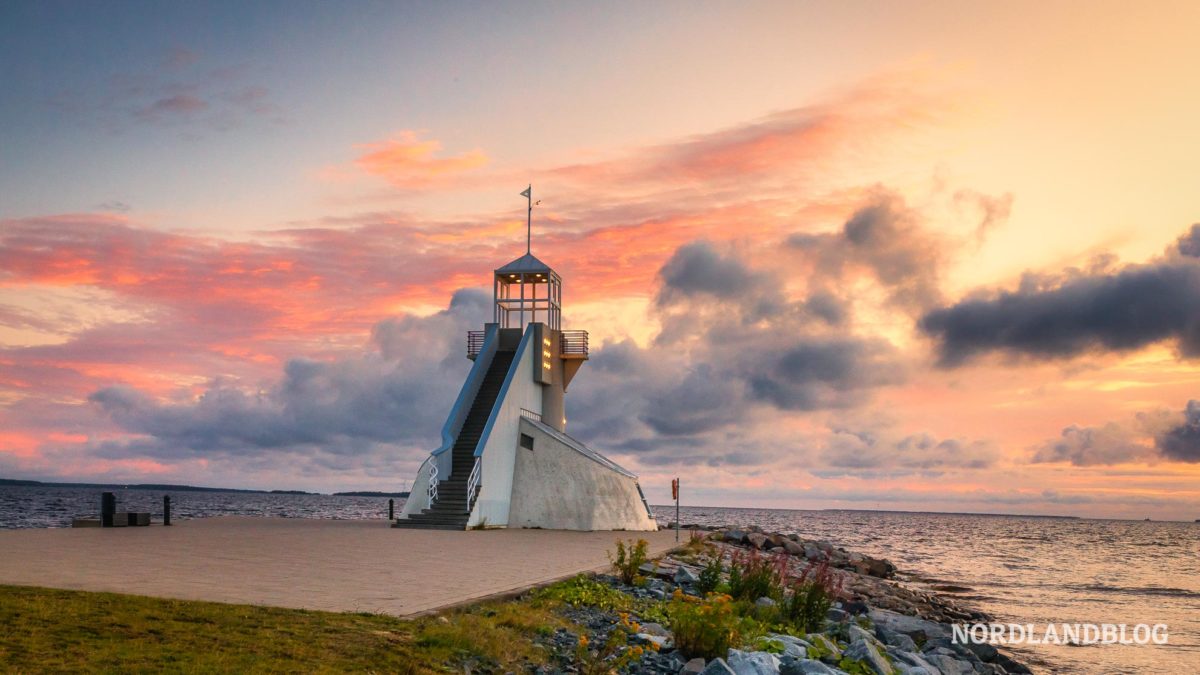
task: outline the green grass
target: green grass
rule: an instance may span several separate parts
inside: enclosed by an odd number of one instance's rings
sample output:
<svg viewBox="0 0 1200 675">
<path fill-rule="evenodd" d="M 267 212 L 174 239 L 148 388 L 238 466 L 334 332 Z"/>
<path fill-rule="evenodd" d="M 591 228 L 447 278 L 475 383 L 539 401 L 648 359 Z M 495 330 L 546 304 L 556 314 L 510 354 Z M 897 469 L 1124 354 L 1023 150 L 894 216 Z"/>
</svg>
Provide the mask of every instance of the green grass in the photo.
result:
<svg viewBox="0 0 1200 675">
<path fill-rule="evenodd" d="M 381 672 L 392 673 L 461 672 L 464 663 L 507 671 L 546 661 L 546 651 L 535 646 L 531 638 L 569 624 L 555 611 L 562 603 L 546 598 L 484 603 L 438 616 L 404 620 L 382 615 L 310 611 L 13 586 L 0 587 L 0 672 L 221 672 Z"/>
</svg>

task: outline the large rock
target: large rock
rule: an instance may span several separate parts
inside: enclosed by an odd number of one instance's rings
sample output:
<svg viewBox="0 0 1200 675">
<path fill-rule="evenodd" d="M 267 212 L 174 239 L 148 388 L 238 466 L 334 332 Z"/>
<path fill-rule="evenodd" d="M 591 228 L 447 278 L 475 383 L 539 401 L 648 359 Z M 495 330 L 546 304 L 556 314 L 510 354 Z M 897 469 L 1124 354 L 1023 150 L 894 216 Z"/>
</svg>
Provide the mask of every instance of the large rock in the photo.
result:
<svg viewBox="0 0 1200 675">
<path fill-rule="evenodd" d="M 895 664 L 896 671 L 901 675 L 942 675 L 937 669 L 931 666 L 927 667 L 916 666 L 912 666 L 905 664 Z"/>
<path fill-rule="evenodd" d="M 681 668 L 678 675 L 700 675 L 704 672 L 706 664 L 705 659 L 698 657 L 690 660 Z"/>
<path fill-rule="evenodd" d="M 781 661 L 781 665 L 779 671 L 780 675 L 838 675 L 844 672 L 833 668 L 817 660 L 797 658 L 786 656 Z"/>
<path fill-rule="evenodd" d="M 781 662 L 776 655 L 766 652 L 746 652 L 732 648 L 729 652 L 728 665 L 737 675 L 779 675 Z"/>
<path fill-rule="evenodd" d="M 760 550 L 765 548 L 769 540 L 766 535 L 759 533 L 752 533 L 747 535 L 747 539 L 751 545 Z"/>
<path fill-rule="evenodd" d="M 680 566 L 676 571 L 673 578 L 674 583 L 679 584 L 686 584 L 695 583 L 699 580 L 698 575 L 688 568 L 684 566 Z"/>
<path fill-rule="evenodd" d="M 951 635 L 949 628 L 938 623 L 881 609 L 871 609 L 868 614 L 877 630 L 881 628 L 885 630 L 904 634 L 919 642 L 941 638 L 947 638 Z"/>
<path fill-rule="evenodd" d="M 640 630 L 639 632 L 657 636 L 670 636 L 671 632 L 659 623 L 651 622 L 641 624 Z"/>
<path fill-rule="evenodd" d="M 785 539 L 782 544 L 785 551 L 789 554 L 795 556 L 803 556 L 805 552 L 804 546 L 790 539 Z"/>
<path fill-rule="evenodd" d="M 864 662 L 878 675 L 893 675 L 896 671 L 883 655 L 879 651 L 871 640 L 862 639 L 854 643 L 843 652 L 843 657 Z"/>
<path fill-rule="evenodd" d="M 934 654 L 926 654 L 925 659 L 934 666 L 944 675 L 973 675 L 976 671 L 969 661 L 956 659 L 946 654 Z"/>
<path fill-rule="evenodd" d="M 755 602 L 755 607 L 766 608 L 777 606 L 778 603 L 773 599 L 769 597 L 764 596 L 758 598 Z"/>
<path fill-rule="evenodd" d="M 919 651 L 912 637 L 906 634 L 897 632 L 881 626 L 876 626 L 876 634 L 880 641 L 887 645 L 893 646 L 906 651 L 911 652 Z"/>
<path fill-rule="evenodd" d="M 670 649 L 673 645 L 671 636 L 655 635 L 642 632 L 635 635 L 635 639 L 643 643 L 655 645 L 656 651 L 662 651 Z"/>
<path fill-rule="evenodd" d="M 880 578 L 890 578 L 894 575 L 896 568 L 891 562 L 884 559 L 867 558 L 863 561 L 867 564 L 867 574 Z"/>
<path fill-rule="evenodd" d="M 808 642 L 799 638 L 790 635 L 774 634 L 769 634 L 765 638 L 782 643 L 785 646 L 784 655 L 792 656 L 798 658 L 808 658 L 808 651 L 811 646 Z"/>
<path fill-rule="evenodd" d="M 931 673 L 936 673 L 937 668 L 919 654 L 914 651 L 909 651 L 893 647 L 888 647 L 886 651 L 888 655 L 892 658 L 894 665 L 902 672 L 909 672 L 905 669 L 923 669 Z"/>
<path fill-rule="evenodd" d="M 717 658 L 708 662 L 703 671 L 701 671 L 701 675 L 737 675 L 723 658 Z"/>
<path fill-rule="evenodd" d="M 737 544 L 741 544 L 745 540 L 746 534 L 744 531 L 738 530 L 729 530 L 724 533 L 723 538 L 726 542 Z"/>
<path fill-rule="evenodd" d="M 829 656 L 822 656 L 821 660 L 836 664 L 842 658 L 842 651 L 836 642 L 825 635 L 820 633 L 810 633 L 805 636 L 806 640 L 820 651 Z"/>
<path fill-rule="evenodd" d="M 993 646 L 987 643 L 977 643 L 969 640 L 964 646 L 976 655 L 981 661 L 990 663 L 996 661 L 999 654 L 998 650 Z"/>
<path fill-rule="evenodd" d="M 867 641 L 878 647 L 882 645 L 873 633 L 864 629 L 857 624 L 851 623 L 848 627 L 848 632 L 849 642 L 853 644 L 862 641 Z"/>
</svg>

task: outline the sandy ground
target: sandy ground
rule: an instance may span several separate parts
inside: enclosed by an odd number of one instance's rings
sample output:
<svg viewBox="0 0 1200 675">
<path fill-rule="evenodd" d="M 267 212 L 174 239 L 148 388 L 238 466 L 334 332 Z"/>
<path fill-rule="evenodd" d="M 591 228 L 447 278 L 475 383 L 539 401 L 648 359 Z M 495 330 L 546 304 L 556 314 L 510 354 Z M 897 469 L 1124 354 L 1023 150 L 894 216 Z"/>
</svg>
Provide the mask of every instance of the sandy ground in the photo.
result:
<svg viewBox="0 0 1200 675">
<path fill-rule="evenodd" d="M 0 531 L 0 583 L 333 611 L 365 611 L 407 616 L 525 588 L 607 565 L 606 554 L 619 538 L 646 538 L 655 556 L 674 546 L 673 531 L 641 533 L 529 530 L 439 531 L 392 529 L 386 521 L 351 521 L 226 517 L 175 522 L 172 527 L 22 530 Z"/>
</svg>

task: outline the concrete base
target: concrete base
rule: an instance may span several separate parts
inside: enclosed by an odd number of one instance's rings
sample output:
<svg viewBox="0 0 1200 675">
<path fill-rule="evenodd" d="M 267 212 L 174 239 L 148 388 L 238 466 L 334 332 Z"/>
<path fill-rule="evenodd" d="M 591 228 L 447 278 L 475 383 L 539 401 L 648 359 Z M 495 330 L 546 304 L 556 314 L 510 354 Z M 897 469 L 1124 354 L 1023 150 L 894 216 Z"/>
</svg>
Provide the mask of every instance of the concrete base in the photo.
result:
<svg viewBox="0 0 1200 675">
<path fill-rule="evenodd" d="M 600 530 L 657 531 L 657 523 L 652 519 L 633 475 L 570 437 L 540 423 L 522 418 L 518 432 L 531 440 L 532 449 L 517 444 L 508 527 L 595 531 Z"/>
<path fill-rule="evenodd" d="M 127 516 L 127 526 L 146 526 L 150 525 L 150 513 L 146 512 L 130 512 L 126 514 Z"/>
</svg>

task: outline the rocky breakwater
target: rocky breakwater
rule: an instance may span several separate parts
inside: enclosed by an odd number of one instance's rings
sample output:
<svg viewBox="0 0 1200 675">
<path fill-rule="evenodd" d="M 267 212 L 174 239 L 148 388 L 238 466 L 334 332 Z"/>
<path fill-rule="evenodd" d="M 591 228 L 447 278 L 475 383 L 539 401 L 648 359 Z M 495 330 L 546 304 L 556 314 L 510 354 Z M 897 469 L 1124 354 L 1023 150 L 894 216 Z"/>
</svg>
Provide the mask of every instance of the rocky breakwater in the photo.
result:
<svg viewBox="0 0 1200 675">
<path fill-rule="evenodd" d="M 1001 675 L 1031 671 L 990 645 L 954 643 L 950 623 L 988 621 L 988 616 L 937 595 L 911 589 L 895 579 L 896 569 L 889 561 L 849 552 L 826 542 L 807 540 L 793 534 L 768 533 L 752 528 L 695 532 L 687 546 L 640 568 L 645 577 L 632 585 L 606 575 L 596 579 L 643 604 L 622 619 L 632 622 L 631 643 L 646 645 L 645 655 L 604 672 L 649 673 L 660 675 Z M 589 627 L 579 636 L 596 642 L 612 632 L 612 621 L 584 607 L 574 621 Z M 760 597 L 746 596 L 747 578 L 767 569 L 776 581 Z M 797 601 L 816 585 L 828 593 L 826 602 Z M 701 616 L 711 624 L 698 627 L 688 617 Z M 558 636 L 563 652 L 572 642 L 566 634 Z M 592 672 L 572 664 L 560 672 Z M 731 637 L 728 645 L 720 641 L 721 634 Z M 697 640 L 706 634 L 715 641 Z"/>
<path fill-rule="evenodd" d="M 945 623 L 986 621 L 987 617 L 981 612 L 963 607 L 947 597 L 913 588 L 894 580 L 898 569 L 890 561 L 852 552 L 826 541 L 805 539 L 796 534 L 769 533 L 752 527 L 744 529 L 714 529 L 708 536 L 708 540 L 745 548 L 750 548 L 770 554 L 789 556 L 813 563 L 825 562 L 833 568 L 852 573 L 843 577 L 843 603 L 852 610 L 858 610 L 865 606 L 890 610 Z"/>
</svg>

